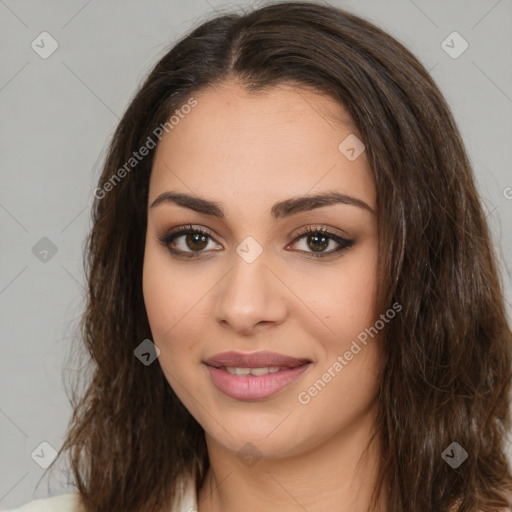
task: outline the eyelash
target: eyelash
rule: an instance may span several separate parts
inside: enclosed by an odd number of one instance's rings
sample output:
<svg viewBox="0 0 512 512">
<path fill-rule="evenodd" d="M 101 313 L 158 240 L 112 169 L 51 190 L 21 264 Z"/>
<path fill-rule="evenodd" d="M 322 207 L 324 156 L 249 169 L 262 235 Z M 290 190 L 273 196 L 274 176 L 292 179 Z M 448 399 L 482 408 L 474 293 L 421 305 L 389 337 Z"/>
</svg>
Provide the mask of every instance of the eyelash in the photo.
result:
<svg viewBox="0 0 512 512">
<path fill-rule="evenodd" d="M 195 228 L 191 225 L 185 225 L 175 229 L 161 237 L 158 237 L 158 241 L 164 245 L 168 249 L 170 253 L 179 257 L 194 258 L 199 258 L 204 251 L 184 251 L 171 249 L 170 245 L 173 241 L 181 236 L 188 234 L 200 234 L 208 237 L 213 240 L 215 240 L 211 234 L 205 229 L 198 227 Z M 298 251 L 310 255 L 309 257 L 318 258 L 327 257 L 339 252 L 343 251 L 353 246 L 354 241 L 339 236 L 329 231 L 325 228 L 318 228 L 307 227 L 300 231 L 292 242 L 295 243 L 307 235 L 323 235 L 339 244 L 339 247 L 328 252 L 319 252 L 319 253 L 304 251 Z"/>
</svg>

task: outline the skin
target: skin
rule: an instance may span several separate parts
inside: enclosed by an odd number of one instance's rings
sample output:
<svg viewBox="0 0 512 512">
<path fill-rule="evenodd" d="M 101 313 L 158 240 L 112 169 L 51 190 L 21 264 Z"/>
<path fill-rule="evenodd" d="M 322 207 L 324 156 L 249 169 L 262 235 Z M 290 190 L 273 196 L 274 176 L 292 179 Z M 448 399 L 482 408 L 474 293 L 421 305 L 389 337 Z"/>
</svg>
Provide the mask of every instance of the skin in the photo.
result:
<svg viewBox="0 0 512 512">
<path fill-rule="evenodd" d="M 380 448 L 375 440 L 363 457 L 372 432 L 379 372 L 383 358 L 378 334 L 307 404 L 299 403 L 298 394 L 308 390 L 350 347 L 360 332 L 373 325 L 381 312 L 376 311 L 377 259 L 377 216 L 367 209 L 345 203 L 326 206 L 275 221 L 269 212 L 276 201 L 332 190 L 358 198 L 376 210 L 376 189 L 365 152 L 351 162 L 337 148 L 350 133 L 357 133 L 347 112 L 329 97 L 291 85 L 274 86 L 262 93 L 250 93 L 234 81 L 222 85 L 193 94 L 198 103 L 158 144 L 150 180 L 147 233 L 143 277 L 144 298 L 154 341 L 161 352 L 158 360 L 172 388 L 204 430 L 211 464 L 198 498 L 199 512 L 252 510 L 257 511 L 367 511 L 376 476 L 375 467 Z M 268 350 L 313 361 L 310 367 L 295 382 L 272 397 L 256 401 L 237 400 L 224 395 L 213 384 L 203 361 L 215 354 L 233 350 L 247 353 Z M 355 241 L 352 247 L 323 258 L 315 258 L 308 235 L 294 242 L 300 227 L 323 228 Z M 220 203 L 227 213 L 224 221 L 169 202 L 150 207 L 157 196 L 170 190 L 199 196 Z M 190 224 L 208 229 L 213 235 L 199 249 L 183 235 L 173 242 L 175 248 L 190 252 L 203 251 L 198 259 L 174 257 L 158 239 L 176 227 Z M 250 265 L 236 253 L 236 248 L 248 235 L 255 239 L 264 252 Z M 255 445 L 261 458 L 248 467 L 237 453 L 248 441 Z M 329 241 L 324 253 L 339 247 L 335 241 Z"/>
</svg>

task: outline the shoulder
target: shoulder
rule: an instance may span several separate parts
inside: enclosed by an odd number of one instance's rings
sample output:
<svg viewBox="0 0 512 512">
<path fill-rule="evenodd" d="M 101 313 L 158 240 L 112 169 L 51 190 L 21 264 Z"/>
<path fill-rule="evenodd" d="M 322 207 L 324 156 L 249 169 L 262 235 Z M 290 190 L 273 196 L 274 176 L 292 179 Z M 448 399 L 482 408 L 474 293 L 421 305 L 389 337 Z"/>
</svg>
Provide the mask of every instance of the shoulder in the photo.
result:
<svg viewBox="0 0 512 512">
<path fill-rule="evenodd" d="M 80 512 L 79 494 L 75 492 L 71 492 L 54 496 L 52 497 L 34 500 L 20 507 L 6 512 Z"/>
<path fill-rule="evenodd" d="M 84 512 L 80 500 L 80 496 L 78 492 L 68 492 L 70 493 L 61 494 L 51 497 L 34 500 L 18 508 L 6 510 L 3 512 Z M 188 512 L 197 511 L 197 497 L 195 491 L 195 480 L 192 478 L 186 478 L 179 482 L 179 495 L 171 508 L 172 512 Z"/>
</svg>

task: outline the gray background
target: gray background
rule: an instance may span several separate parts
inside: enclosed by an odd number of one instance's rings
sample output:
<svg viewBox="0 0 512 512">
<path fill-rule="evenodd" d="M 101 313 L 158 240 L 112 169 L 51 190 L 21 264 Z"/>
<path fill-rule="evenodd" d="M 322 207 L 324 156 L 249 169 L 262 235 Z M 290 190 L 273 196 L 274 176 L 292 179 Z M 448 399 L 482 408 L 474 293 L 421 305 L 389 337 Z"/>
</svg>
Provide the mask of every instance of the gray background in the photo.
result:
<svg viewBox="0 0 512 512">
<path fill-rule="evenodd" d="M 49 493 L 45 478 L 36 489 L 44 470 L 30 457 L 35 449 L 43 463 L 50 451 L 41 442 L 60 448 L 71 411 L 61 380 L 74 369 L 64 365 L 83 300 L 82 244 L 89 227 L 89 213 L 94 189 L 109 138 L 141 79 L 174 41 L 216 11 L 226 11 L 238 6 L 263 5 L 263 1 L 224 3 L 214 0 L 101 1 L 95 0 L 28 1 L 0 0 L 0 77 L 1 161 L 0 218 L 2 250 L 0 256 L 0 308 L 2 333 L 0 371 L 0 507 L 12 507 Z M 512 250 L 512 179 L 510 166 L 512 141 L 512 71 L 509 52 L 512 47 L 512 0 L 392 0 L 341 0 L 329 2 L 369 19 L 403 42 L 430 71 L 452 108 L 467 146 L 497 246 L 510 314 L 511 280 L 506 261 Z M 440 44 L 455 30 L 470 44 L 467 50 L 457 58 L 450 57 Z M 30 45 L 45 30 L 58 42 L 58 49 L 46 59 L 41 58 Z M 58 252 L 35 255 L 32 248 L 45 236 L 54 244 Z M 64 482 L 50 487 L 53 493 L 66 489 Z"/>
</svg>

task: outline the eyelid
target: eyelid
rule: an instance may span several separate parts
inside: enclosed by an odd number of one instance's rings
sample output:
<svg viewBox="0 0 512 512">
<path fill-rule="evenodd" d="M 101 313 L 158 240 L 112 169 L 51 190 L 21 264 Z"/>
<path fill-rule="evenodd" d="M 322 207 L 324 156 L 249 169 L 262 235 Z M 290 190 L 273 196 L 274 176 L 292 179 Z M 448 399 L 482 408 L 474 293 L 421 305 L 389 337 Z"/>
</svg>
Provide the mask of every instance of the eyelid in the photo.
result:
<svg viewBox="0 0 512 512">
<path fill-rule="evenodd" d="M 297 229 L 297 234 L 295 240 L 301 236 L 307 233 L 312 232 L 323 232 L 329 235 L 334 235 L 340 238 L 348 240 L 350 239 L 350 235 L 346 232 L 338 228 L 329 225 L 323 224 L 307 224 Z"/>
</svg>

